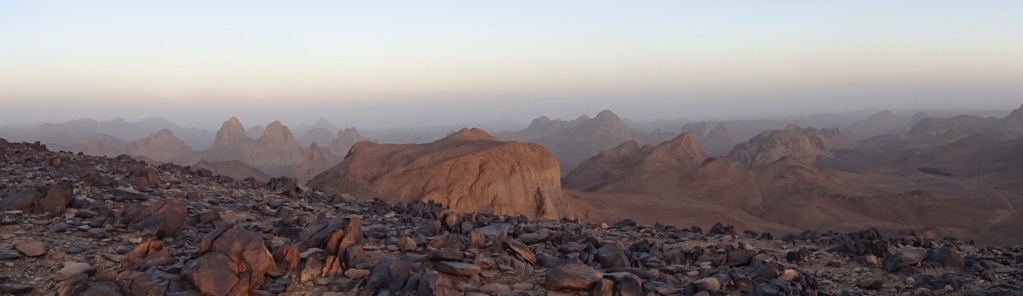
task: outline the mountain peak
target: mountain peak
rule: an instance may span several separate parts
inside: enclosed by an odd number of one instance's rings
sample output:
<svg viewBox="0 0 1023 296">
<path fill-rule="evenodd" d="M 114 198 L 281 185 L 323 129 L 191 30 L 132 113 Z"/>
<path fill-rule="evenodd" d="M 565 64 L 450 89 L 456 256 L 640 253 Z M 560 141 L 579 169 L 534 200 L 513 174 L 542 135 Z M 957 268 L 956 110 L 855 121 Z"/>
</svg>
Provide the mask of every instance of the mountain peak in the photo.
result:
<svg viewBox="0 0 1023 296">
<path fill-rule="evenodd" d="M 874 114 L 867 118 L 870 120 L 886 120 L 895 119 L 896 116 L 888 110 L 883 110 L 879 112 Z"/>
<path fill-rule="evenodd" d="M 262 136 L 260 139 L 261 141 L 265 141 L 277 143 L 279 142 L 290 143 L 294 143 L 295 141 L 294 137 L 290 130 L 279 121 L 275 120 L 268 124 L 265 128 Z"/>
<path fill-rule="evenodd" d="M 456 132 L 450 134 L 446 137 L 440 140 L 455 141 L 463 141 L 486 140 L 496 140 L 496 138 L 481 129 L 477 128 L 464 128 Z"/>
<path fill-rule="evenodd" d="M 320 118 L 319 120 L 314 123 L 312 127 L 315 128 L 323 128 L 332 131 L 336 131 L 340 129 L 339 127 L 324 118 Z"/>
<path fill-rule="evenodd" d="M 655 146 L 651 152 L 655 159 L 694 160 L 697 165 L 705 159 L 706 155 L 701 149 L 695 138 L 690 133 L 683 133 L 672 139 Z"/>
<path fill-rule="evenodd" d="M 229 120 L 225 121 L 217 132 L 214 144 L 214 146 L 220 146 L 231 145 L 245 139 L 247 139 L 243 125 L 236 117 L 231 117 Z"/>
<path fill-rule="evenodd" d="M 173 133 L 173 132 L 168 129 L 162 129 L 158 131 L 153 133 L 152 136 L 155 137 L 174 137 L 176 138 Z"/>
<path fill-rule="evenodd" d="M 594 120 L 601 121 L 622 121 L 622 119 L 616 114 L 609 110 L 604 110 L 600 112 L 594 117 Z"/>
<path fill-rule="evenodd" d="M 1008 118 L 1013 119 L 1019 120 L 1023 120 L 1023 105 L 1020 106 L 1020 107 L 1012 111 L 1008 117 Z"/>
<path fill-rule="evenodd" d="M 317 162 L 321 162 L 326 163 L 327 159 L 323 151 L 319 147 L 319 146 L 316 142 L 312 142 L 309 148 L 309 156 L 307 161 Z"/>
</svg>

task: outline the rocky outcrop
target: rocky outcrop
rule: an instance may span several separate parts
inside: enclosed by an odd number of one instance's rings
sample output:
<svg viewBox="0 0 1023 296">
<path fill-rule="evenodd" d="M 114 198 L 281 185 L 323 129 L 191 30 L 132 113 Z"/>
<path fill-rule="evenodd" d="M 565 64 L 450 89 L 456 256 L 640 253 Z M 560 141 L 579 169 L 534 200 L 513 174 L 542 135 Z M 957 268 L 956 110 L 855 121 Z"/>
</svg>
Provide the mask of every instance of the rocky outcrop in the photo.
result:
<svg viewBox="0 0 1023 296">
<path fill-rule="evenodd" d="M 235 117 L 231 117 L 228 121 L 225 121 L 217 132 L 214 142 L 214 147 L 223 147 L 244 145 L 248 140 L 245 129 L 240 120 Z"/>
<path fill-rule="evenodd" d="M 262 135 L 256 139 L 251 139 L 246 136 L 244 128 L 236 118 L 232 117 L 219 130 L 213 147 L 198 154 L 198 158 L 210 162 L 219 162 L 236 160 L 272 175 L 280 175 L 287 174 L 291 168 L 300 164 L 305 160 L 305 156 L 290 130 L 279 121 L 272 122 L 266 126 Z"/>
<path fill-rule="evenodd" d="M 500 135 L 500 138 L 512 140 L 525 141 L 532 139 L 536 139 L 550 135 L 565 129 L 575 127 L 580 121 L 551 120 L 546 116 L 542 116 L 531 121 L 529 125 L 525 129 L 518 131 Z"/>
<path fill-rule="evenodd" d="M 799 131 L 813 135 L 821 139 L 828 149 L 850 149 L 856 147 L 860 139 L 850 131 L 844 131 L 837 128 L 824 128 L 802 127 L 795 125 L 790 125 L 785 129 Z"/>
<path fill-rule="evenodd" d="M 263 136 L 255 140 L 253 144 L 248 148 L 245 162 L 255 167 L 265 170 L 272 170 L 277 168 L 288 167 L 300 164 L 305 160 L 301 147 L 299 146 L 290 130 L 279 121 L 274 121 L 266 126 Z"/>
<path fill-rule="evenodd" d="M 329 145 L 335 140 L 335 136 L 334 132 L 325 128 L 315 127 L 306 131 L 305 135 L 297 140 L 298 144 L 302 146 L 309 146 L 316 142 L 319 145 Z"/>
<path fill-rule="evenodd" d="M 774 130 L 764 132 L 744 143 L 738 144 L 727 156 L 749 169 L 757 168 L 787 156 L 811 164 L 818 156 L 831 154 L 824 141 L 812 133 L 798 129 L 787 129 L 785 130 Z"/>
<path fill-rule="evenodd" d="M 682 133 L 686 133 L 692 135 L 700 145 L 702 150 L 711 155 L 724 155 L 734 147 L 735 141 L 729 134 L 724 124 L 720 123 L 715 124 L 713 129 L 707 122 L 702 121 L 696 124 L 688 123 L 682 128 Z"/>
<path fill-rule="evenodd" d="M 904 134 L 908 137 L 920 139 L 935 138 L 946 143 L 950 143 L 974 135 L 981 134 L 1001 139 L 1014 139 L 1023 138 L 1023 105 L 1019 108 L 1014 110 L 1004 118 L 984 117 L 969 115 L 960 115 L 950 118 L 925 118 L 918 121 Z"/>
<path fill-rule="evenodd" d="M 128 143 L 127 154 L 135 156 L 142 156 L 162 163 L 173 162 L 182 162 L 192 157 L 194 153 L 190 147 L 185 144 L 185 142 L 179 139 L 168 129 L 163 129 L 153 133 L 145 138 Z"/>
<path fill-rule="evenodd" d="M 327 152 L 332 163 L 337 163 L 343 160 L 353 145 L 358 142 L 368 140 L 368 138 L 363 137 L 355 127 L 348 127 L 338 132 L 337 136 L 330 144 L 327 148 Z"/>
<path fill-rule="evenodd" d="M 571 128 L 563 128 L 558 131 L 538 138 L 528 139 L 530 141 L 538 144 L 548 149 L 557 157 L 563 173 L 567 173 L 583 161 L 605 150 L 616 146 L 632 139 L 632 133 L 624 121 L 611 111 L 604 110 L 591 119 L 584 115 L 568 124 Z"/>
<path fill-rule="evenodd" d="M 563 186 L 591 191 L 606 189 L 608 182 L 637 184 L 628 180 L 639 181 L 644 178 L 659 178 L 699 167 L 706 158 L 696 141 L 690 134 L 684 133 L 673 139 L 657 145 L 650 145 L 640 148 L 635 141 L 626 142 L 585 161 L 563 179 Z"/>
<path fill-rule="evenodd" d="M 479 129 L 464 129 L 447 137 L 428 144 L 399 144 L 384 145 L 367 142 L 356 143 L 342 163 L 313 178 L 308 184 L 314 189 L 368 199 L 375 198 L 398 202 L 409 202 L 415 200 L 431 200 L 461 211 L 481 211 L 538 218 L 559 218 L 570 214 L 561 200 L 558 163 L 554 156 L 544 148 L 534 144 L 496 141 L 493 137 Z"/>
<path fill-rule="evenodd" d="M 258 235 L 239 226 L 226 224 L 203 237 L 198 246 L 198 254 L 202 255 L 195 260 L 188 262 L 182 269 L 182 278 L 187 282 L 193 285 L 204 295 L 248 295 L 259 288 L 264 281 L 264 275 L 276 267 L 274 259 L 264 245 L 263 239 Z"/>
<path fill-rule="evenodd" d="M 991 117 L 986 118 L 970 115 L 960 115 L 950 118 L 935 118 L 931 117 L 922 119 L 911 127 L 904 135 L 913 138 L 941 138 L 953 141 L 975 134 L 993 134 L 1003 121 L 997 118 Z"/>
<path fill-rule="evenodd" d="M 304 184 L 310 180 L 315 176 L 330 168 L 331 164 L 323 151 L 319 147 L 317 143 L 314 141 L 308 149 L 308 155 L 305 160 L 297 166 L 293 167 L 287 175 L 298 180 L 299 182 Z"/>
</svg>

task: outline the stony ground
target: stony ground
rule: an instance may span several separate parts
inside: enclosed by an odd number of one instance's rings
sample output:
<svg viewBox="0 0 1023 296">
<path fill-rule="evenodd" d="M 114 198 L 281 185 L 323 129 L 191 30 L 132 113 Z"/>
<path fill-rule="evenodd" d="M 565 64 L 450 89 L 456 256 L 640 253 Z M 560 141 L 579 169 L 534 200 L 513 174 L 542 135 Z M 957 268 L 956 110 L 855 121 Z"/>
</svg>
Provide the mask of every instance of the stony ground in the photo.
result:
<svg viewBox="0 0 1023 296">
<path fill-rule="evenodd" d="M 984 248 L 965 241 L 918 236 L 886 237 L 871 229 L 848 234 L 810 232 L 783 236 L 749 232 L 737 233 L 723 224 L 708 230 L 638 225 L 628 220 L 608 225 L 590 225 L 567 221 L 529 221 L 523 217 L 502 217 L 481 213 L 456 213 L 430 203 L 390 204 L 311 192 L 286 178 L 265 183 L 214 176 L 208 171 L 170 165 L 156 167 L 125 157 L 113 159 L 52 152 L 37 144 L 0 142 L 0 294 L 29 295 L 716 295 L 1023 295 L 1021 248 Z"/>
</svg>

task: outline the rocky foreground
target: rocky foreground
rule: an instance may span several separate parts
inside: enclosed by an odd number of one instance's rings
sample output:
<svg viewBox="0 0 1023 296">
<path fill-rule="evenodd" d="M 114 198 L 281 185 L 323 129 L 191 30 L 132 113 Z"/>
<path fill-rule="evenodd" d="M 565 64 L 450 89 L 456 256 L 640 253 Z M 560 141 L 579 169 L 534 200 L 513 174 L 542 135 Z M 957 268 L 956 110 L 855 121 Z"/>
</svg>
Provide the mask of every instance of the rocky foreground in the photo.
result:
<svg viewBox="0 0 1023 296">
<path fill-rule="evenodd" d="M 570 295 L 1023 295 L 1023 251 L 1019 247 L 992 248 L 950 238 L 938 239 L 926 234 L 888 238 L 873 229 L 847 234 L 809 232 L 779 237 L 766 233 L 736 233 L 728 226 L 718 225 L 708 231 L 658 225 L 641 227 L 628 220 L 609 225 L 590 225 L 567 221 L 529 221 L 525 218 L 454 212 L 434 204 L 416 202 L 404 204 L 364 201 L 310 191 L 290 179 L 275 179 L 267 183 L 211 175 L 211 171 L 170 165 L 154 167 L 127 157 L 103 158 L 48 151 L 43 145 L 0 142 L 0 293 L 22 295 Z"/>
</svg>

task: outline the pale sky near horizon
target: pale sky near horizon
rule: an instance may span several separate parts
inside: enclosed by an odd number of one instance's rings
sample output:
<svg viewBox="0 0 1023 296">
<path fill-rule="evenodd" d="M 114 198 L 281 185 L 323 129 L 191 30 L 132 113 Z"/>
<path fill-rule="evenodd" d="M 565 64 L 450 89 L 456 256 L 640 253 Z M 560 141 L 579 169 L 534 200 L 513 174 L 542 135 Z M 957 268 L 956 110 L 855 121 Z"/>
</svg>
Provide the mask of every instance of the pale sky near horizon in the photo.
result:
<svg viewBox="0 0 1023 296">
<path fill-rule="evenodd" d="M 527 120 L 541 115 L 568 119 L 606 109 L 632 119 L 717 118 L 749 118 L 813 112 L 895 108 L 1012 108 L 1023 102 L 1023 1 L 352 1 L 180 1 L 156 3 L 148 1 L 6 1 L 0 5 L 0 124 L 66 120 L 85 117 L 103 119 L 119 116 L 130 119 L 158 116 L 189 126 L 218 124 L 233 115 L 261 122 L 277 119 L 293 122 L 313 122 L 321 116 L 341 125 L 400 126 L 424 122 L 447 124 L 506 119 Z"/>
</svg>

